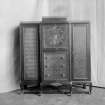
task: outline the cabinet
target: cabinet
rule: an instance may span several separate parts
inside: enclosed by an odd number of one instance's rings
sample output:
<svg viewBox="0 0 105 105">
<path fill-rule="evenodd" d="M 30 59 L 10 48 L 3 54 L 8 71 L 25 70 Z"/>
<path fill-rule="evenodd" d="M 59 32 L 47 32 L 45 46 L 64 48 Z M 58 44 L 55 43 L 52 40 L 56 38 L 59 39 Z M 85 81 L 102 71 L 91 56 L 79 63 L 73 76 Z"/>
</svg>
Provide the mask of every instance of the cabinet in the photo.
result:
<svg viewBox="0 0 105 105">
<path fill-rule="evenodd" d="M 84 88 L 86 88 L 86 86 L 89 86 L 89 92 L 90 94 L 92 89 L 91 76 L 91 69 L 90 48 L 90 23 L 88 22 L 69 22 L 64 18 L 44 18 L 41 22 L 21 23 L 20 26 L 20 42 L 21 48 L 20 53 L 21 57 L 20 62 L 21 62 L 20 71 L 21 76 L 20 85 L 23 90 L 25 86 L 33 84 L 34 85 L 38 85 L 40 88 L 42 92 L 43 90 L 43 86 L 48 85 L 50 85 L 58 83 L 66 86 L 69 88 L 69 92 L 72 93 L 72 87 L 75 85 L 80 85 Z"/>
</svg>

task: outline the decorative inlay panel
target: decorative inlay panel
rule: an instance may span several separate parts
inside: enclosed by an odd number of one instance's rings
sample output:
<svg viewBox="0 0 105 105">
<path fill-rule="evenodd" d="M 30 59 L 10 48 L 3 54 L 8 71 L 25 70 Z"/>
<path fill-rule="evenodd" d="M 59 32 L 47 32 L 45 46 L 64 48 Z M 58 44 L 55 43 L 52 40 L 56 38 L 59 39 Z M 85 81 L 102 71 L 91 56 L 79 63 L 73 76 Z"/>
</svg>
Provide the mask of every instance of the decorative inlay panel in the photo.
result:
<svg viewBox="0 0 105 105">
<path fill-rule="evenodd" d="M 43 40 L 44 38 L 43 42 L 44 40 L 44 48 L 66 48 L 67 46 L 66 47 L 67 43 L 67 40 L 66 42 L 67 38 L 67 25 L 65 24 L 51 24 L 49 25 L 48 23 L 47 25 L 43 25 L 42 31 L 43 35 Z"/>
<path fill-rule="evenodd" d="M 44 79 L 46 80 L 50 80 L 48 79 L 53 80 L 58 80 L 67 79 L 67 73 L 66 68 L 67 70 L 66 65 L 67 67 L 66 62 L 67 62 L 66 59 L 66 53 L 60 53 L 62 52 L 58 53 L 52 53 L 54 54 L 50 53 L 44 53 Z"/>
</svg>

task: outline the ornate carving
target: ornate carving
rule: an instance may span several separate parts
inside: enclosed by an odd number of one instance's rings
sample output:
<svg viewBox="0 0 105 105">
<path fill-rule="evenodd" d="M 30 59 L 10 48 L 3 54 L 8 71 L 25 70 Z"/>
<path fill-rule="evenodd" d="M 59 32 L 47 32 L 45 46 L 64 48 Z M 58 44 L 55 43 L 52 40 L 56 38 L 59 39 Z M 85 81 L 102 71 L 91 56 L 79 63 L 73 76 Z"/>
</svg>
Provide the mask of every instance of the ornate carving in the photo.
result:
<svg viewBox="0 0 105 105">
<path fill-rule="evenodd" d="M 61 47 L 65 47 L 66 39 L 66 30 L 65 25 L 45 25 L 43 29 L 44 33 L 44 46 L 45 48 L 49 47 L 47 48 L 51 47 L 49 48 L 55 47 L 59 48 L 59 47 L 63 48 Z"/>
<path fill-rule="evenodd" d="M 66 74 L 67 76 L 67 72 L 65 71 L 66 69 L 66 54 L 64 53 L 56 53 L 52 55 L 52 52 L 51 54 L 49 53 L 45 53 L 44 56 L 45 60 L 44 58 L 44 66 L 45 72 L 44 70 L 45 79 L 53 79 L 51 78 L 59 80 L 62 79 L 67 78 Z M 51 76 L 46 76 L 48 74 Z"/>
</svg>

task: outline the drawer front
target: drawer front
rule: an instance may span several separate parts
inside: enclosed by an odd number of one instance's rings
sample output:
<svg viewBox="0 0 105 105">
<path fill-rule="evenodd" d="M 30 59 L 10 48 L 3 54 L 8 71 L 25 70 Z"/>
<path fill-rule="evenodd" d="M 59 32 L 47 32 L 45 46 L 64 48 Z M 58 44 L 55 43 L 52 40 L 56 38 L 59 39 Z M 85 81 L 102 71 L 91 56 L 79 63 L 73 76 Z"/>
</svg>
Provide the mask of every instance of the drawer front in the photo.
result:
<svg viewBox="0 0 105 105">
<path fill-rule="evenodd" d="M 67 39 L 68 33 L 68 24 L 43 24 L 42 27 L 43 41 L 44 48 L 66 48 L 67 46 L 67 41 L 68 37 Z"/>
<path fill-rule="evenodd" d="M 68 79 L 67 76 L 68 69 L 67 66 L 67 62 L 66 53 L 44 53 L 44 80 L 67 80 Z"/>
<path fill-rule="evenodd" d="M 23 46 L 24 52 L 23 50 L 24 54 L 23 53 L 24 57 L 22 58 L 24 58 L 23 63 L 24 61 L 24 80 L 36 80 L 38 77 L 38 60 L 37 55 L 38 57 L 38 53 L 37 50 L 38 52 L 37 47 L 37 27 L 27 26 L 28 27 L 23 27 Z"/>
</svg>

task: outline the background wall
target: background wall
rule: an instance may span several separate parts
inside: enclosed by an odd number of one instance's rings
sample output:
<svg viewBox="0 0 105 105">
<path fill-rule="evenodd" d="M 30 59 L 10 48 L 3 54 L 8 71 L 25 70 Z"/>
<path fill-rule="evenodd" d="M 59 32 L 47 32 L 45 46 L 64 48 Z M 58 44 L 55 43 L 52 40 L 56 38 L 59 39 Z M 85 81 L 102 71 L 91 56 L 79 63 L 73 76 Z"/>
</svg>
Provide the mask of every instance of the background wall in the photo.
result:
<svg viewBox="0 0 105 105">
<path fill-rule="evenodd" d="M 101 60 L 105 55 L 105 48 L 101 46 L 103 46 L 105 38 L 104 35 L 104 28 L 102 27 L 105 27 L 104 22 L 104 0 L 0 0 L 0 92 L 4 92 L 13 90 L 19 88 L 19 82 L 17 76 L 17 72 L 19 69 L 17 65 L 16 59 L 17 59 L 16 53 L 18 53 L 18 43 L 16 43 L 16 35 L 18 35 L 16 29 L 17 31 L 17 27 L 21 21 L 40 21 L 42 16 L 66 16 L 71 20 L 73 21 L 78 20 L 89 20 L 91 23 L 91 41 L 92 45 L 91 48 L 92 56 L 91 54 L 92 64 L 92 80 L 96 86 L 100 84 L 99 79 L 104 87 L 105 79 L 103 72 L 105 75 L 104 67 L 105 69 L 104 63 L 105 59 Z M 14 45 L 17 44 L 16 46 Z"/>
<path fill-rule="evenodd" d="M 97 39 L 96 45 L 98 46 L 96 46 L 97 50 L 97 56 L 96 54 L 97 58 L 97 84 L 100 86 L 104 86 L 105 88 L 105 0 L 96 0 L 96 8 L 97 6 L 96 11 L 96 24 L 97 28 L 96 26 L 97 32 L 97 37 L 96 35 Z"/>
<path fill-rule="evenodd" d="M 13 50 L 17 51 L 17 48 L 14 47 L 17 47 L 13 45 L 15 45 L 16 31 L 17 26 L 19 25 L 21 21 L 27 21 L 32 20 L 30 21 L 36 20 L 40 20 L 41 18 L 42 13 L 40 12 L 44 12 L 40 9 L 42 9 L 42 0 L 9 0 L 0 0 L 0 92 L 4 92 L 12 90 L 19 88 L 18 80 L 16 76 L 17 76 L 17 70 L 19 70 L 19 67 L 15 67 L 17 62 L 16 61 L 17 58 L 14 53 L 17 53 Z"/>
</svg>

